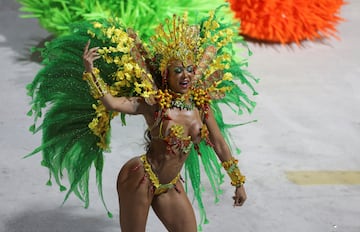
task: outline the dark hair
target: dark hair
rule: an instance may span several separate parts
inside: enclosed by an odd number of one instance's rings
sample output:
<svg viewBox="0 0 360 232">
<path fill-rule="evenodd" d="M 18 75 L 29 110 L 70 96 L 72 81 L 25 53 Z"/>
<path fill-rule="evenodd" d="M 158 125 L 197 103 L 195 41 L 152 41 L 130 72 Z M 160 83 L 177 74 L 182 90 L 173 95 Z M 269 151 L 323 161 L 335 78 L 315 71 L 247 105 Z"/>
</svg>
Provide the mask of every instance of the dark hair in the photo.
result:
<svg viewBox="0 0 360 232">
<path fill-rule="evenodd" d="M 157 88 L 160 89 L 164 88 L 163 87 L 163 80 L 159 66 L 162 56 L 158 54 L 155 55 L 155 56 L 150 59 L 146 59 L 146 63 L 149 70 L 153 78 Z"/>
<path fill-rule="evenodd" d="M 150 148 L 150 145 L 152 138 L 149 128 L 147 128 L 144 133 L 145 145 L 145 149 L 147 152 Z"/>
</svg>

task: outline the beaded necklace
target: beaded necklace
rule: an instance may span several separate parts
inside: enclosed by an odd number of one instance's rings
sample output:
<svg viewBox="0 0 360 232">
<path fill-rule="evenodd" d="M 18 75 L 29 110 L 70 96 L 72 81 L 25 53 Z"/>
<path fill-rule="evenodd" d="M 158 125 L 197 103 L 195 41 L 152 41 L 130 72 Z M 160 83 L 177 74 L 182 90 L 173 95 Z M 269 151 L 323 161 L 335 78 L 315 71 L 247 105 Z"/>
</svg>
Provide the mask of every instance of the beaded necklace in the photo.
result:
<svg viewBox="0 0 360 232">
<path fill-rule="evenodd" d="M 175 107 L 176 108 L 188 110 L 192 110 L 196 107 L 202 109 L 206 116 L 209 109 L 209 104 L 211 100 L 208 91 L 198 88 L 192 88 L 188 93 L 184 94 L 175 93 L 168 89 L 162 90 L 158 90 L 156 97 L 158 103 L 161 109 L 167 109 Z"/>
<path fill-rule="evenodd" d="M 195 105 L 193 101 L 193 99 L 192 95 L 188 94 L 179 94 L 173 93 L 173 97 L 170 104 L 171 108 L 176 107 L 174 108 L 178 108 L 181 110 L 193 110 Z"/>
<path fill-rule="evenodd" d="M 167 115 L 166 110 L 172 108 L 176 108 L 188 110 L 193 110 L 195 107 L 199 109 L 202 115 L 207 118 L 210 108 L 210 104 L 211 98 L 208 91 L 200 88 L 192 88 L 185 94 L 176 93 L 168 89 L 158 91 L 155 97 L 160 107 L 160 114 L 156 114 L 156 117 L 169 119 Z M 187 154 L 192 145 L 191 138 L 183 135 L 183 131 L 184 127 L 179 125 L 172 125 L 171 132 L 165 140 L 168 144 L 168 150 L 172 152 L 172 146 L 176 143 L 178 149 L 182 150 L 183 153 Z M 209 138 L 209 131 L 204 123 L 201 132 L 201 138 L 205 140 L 206 144 L 213 146 Z M 198 144 L 194 144 L 195 148 L 200 155 Z"/>
</svg>

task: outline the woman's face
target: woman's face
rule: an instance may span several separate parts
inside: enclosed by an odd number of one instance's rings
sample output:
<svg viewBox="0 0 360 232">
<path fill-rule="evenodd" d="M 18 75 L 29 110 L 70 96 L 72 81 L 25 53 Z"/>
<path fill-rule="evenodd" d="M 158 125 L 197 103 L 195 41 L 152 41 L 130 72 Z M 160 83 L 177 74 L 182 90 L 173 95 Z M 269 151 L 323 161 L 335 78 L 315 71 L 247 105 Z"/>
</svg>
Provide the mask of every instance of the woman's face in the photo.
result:
<svg viewBox="0 0 360 232">
<path fill-rule="evenodd" d="M 172 61 L 168 67 L 168 74 L 167 76 L 168 88 L 177 93 L 187 93 L 191 86 L 192 79 L 194 75 L 194 67 L 192 63 L 185 65 L 180 61 L 178 60 L 174 60 L 176 61 Z"/>
</svg>

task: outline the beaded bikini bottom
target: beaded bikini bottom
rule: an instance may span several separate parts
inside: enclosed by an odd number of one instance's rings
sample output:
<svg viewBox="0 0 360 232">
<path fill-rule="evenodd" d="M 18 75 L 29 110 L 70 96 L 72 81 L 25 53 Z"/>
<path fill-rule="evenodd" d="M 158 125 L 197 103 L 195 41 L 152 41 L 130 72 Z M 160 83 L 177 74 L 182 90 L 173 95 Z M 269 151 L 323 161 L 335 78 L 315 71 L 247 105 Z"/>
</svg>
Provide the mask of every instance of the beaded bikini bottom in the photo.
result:
<svg viewBox="0 0 360 232">
<path fill-rule="evenodd" d="M 150 164 L 147 159 L 146 155 L 145 154 L 140 157 L 140 158 L 143 163 L 145 172 L 146 172 L 149 179 L 154 187 L 154 193 L 155 195 L 159 195 L 166 192 L 170 189 L 176 187 L 176 184 L 177 182 L 180 178 L 180 173 L 170 182 L 166 184 L 160 184 L 159 180 L 157 176 L 152 169 L 151 165 Z"/>
</svg>

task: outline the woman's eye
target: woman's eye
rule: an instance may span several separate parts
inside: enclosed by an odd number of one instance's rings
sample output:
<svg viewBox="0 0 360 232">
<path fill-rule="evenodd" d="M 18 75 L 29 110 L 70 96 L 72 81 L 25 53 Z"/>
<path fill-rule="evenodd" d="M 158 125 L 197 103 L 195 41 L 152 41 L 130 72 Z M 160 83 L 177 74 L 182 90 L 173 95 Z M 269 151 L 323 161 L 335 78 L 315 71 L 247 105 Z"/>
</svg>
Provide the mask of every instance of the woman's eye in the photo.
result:
<svg viewBox="0 0 360 232">
<path fill-rule="evenodd" d="M 186 70 L 188 70 L 186 71 L 192 73 L 194 70 L 193 66 L 187 66 Z"/>
<path fill-rule="evenodd" d="M 176 67 L 174 70 L 175 73 L 180 73 L 184 70 L 180 67 Z"/>
</svg>

